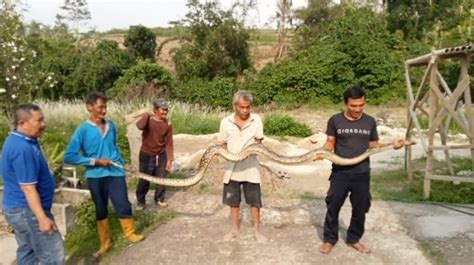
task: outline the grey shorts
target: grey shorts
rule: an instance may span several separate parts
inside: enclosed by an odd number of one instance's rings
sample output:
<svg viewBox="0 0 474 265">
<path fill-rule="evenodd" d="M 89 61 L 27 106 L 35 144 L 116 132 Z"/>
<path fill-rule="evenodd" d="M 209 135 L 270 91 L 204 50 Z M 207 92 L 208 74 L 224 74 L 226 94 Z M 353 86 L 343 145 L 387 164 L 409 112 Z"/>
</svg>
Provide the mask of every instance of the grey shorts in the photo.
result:
<svg viewBox="0 0 474 265">
<path fill-rule="evenodd" d="M 253 207 L 262 208 L 261 191 L 260 184 L 256 183 L 245 182 L 241 182 L 230 180 L 228 184 L 224 184 L 223 195 L 223 203 L 232 207 L 239 207 L 241 200 L 241 186 L 243 186 L 243 189 L 246 203 Z"/>
</svg>

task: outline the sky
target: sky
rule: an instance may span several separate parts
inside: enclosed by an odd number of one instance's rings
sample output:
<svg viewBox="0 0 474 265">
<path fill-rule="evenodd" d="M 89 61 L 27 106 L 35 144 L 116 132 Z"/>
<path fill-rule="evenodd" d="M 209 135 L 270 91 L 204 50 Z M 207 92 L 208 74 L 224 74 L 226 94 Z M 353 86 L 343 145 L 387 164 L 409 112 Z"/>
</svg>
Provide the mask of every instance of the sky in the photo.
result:
<svg viewBox="0 0 474 265">
<path fill-rule="evenodd" d="M 136 25 L 140 24 L 147 27 L 170 27 L 169 22 L 179 20 L 183 18 L 187 12 L 186 0 L 111 0 L 87 0 L 88 8 L 91 14 L 91 19 L 84 25 L 79 26 L 81 31 L 88 31 L 92 29 L 99 31 L 106 31 L 112 29 L 127 29 L 131 25 Z M 33 20 L 50 26 L 54 25 L 56 14 L 60 13 L 60 8 L 63 4 L 65 0 L 23 0 L 23 6 L 26 10 L 22 12 L 24 21 L 28 23 Z M 274 19 L 276 11 L 276 0 L 253 0 L 257 2 L 257 9 L 250 11 L 245 25 L 252 27 L 265 28 L 275 28 L 276 26 Z M 228 9 L 235 0 L 220 0 L 219 2 L 224 9 Z M 307 0 L 293 0 L 293 8 L 301 7 L 306 5 Z"/>
</svg>

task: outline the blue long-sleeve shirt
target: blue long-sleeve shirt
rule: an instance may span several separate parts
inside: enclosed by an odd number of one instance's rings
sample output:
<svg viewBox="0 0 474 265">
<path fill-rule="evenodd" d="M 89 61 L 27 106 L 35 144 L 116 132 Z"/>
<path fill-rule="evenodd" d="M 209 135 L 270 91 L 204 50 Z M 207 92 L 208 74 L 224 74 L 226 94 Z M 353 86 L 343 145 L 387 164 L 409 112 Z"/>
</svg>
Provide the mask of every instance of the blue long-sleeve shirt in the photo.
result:
<svg viewBox="0 0 474 265">
<path fill-rule="evenodd" d="M 121 177 L 125 176 L 124 170 L 114 166 L 103 167 L 99 166 L 94 166 L 95 160 L 102 158 L 107 158 L 120 165 L 125 165 L 117 145 L 117 137 L 116 128 L 113 122 L 109 120 L 106 120 L 106 128 L 104 134 L 96 124 L 89 120 L 79 126 L 75 131 L 65 152 L 64 158 L 64 162 L 68 164 L 85 166 L 85 176 L 88 178 L 96 178 L 112 176 L 113 177 Z"/>
</svg>

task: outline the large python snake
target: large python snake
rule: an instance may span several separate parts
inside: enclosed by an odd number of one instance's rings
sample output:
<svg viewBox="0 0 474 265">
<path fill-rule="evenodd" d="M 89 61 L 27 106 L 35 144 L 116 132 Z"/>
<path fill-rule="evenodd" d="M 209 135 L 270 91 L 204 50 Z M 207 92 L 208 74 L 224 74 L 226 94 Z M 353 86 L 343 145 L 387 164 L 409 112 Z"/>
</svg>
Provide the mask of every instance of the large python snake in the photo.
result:
<svg viewBox="0 0 474 265">
<path fill-rule="evenodd" d="M 214 156 L 218 155 L 229 161 L 238 162 L 243 160 L 253 155 L 260 155 L 270 160 L 281 164 L 290 165 L 297 165 L 317 160 L 317 158 L 321 158 L 326 159 L 338 165 L 354 165 L 360 163 L 371 155 L 389 150 L 393 148 L 391 145 L 370 149 L 358 156 L 353 158 L 343 158 L 329 151 L 322 149 L 322 148 L 313 150 L 298 156 L 287 156 L 281 155 L 271 150 L 260 144 L 251 144 L 239 153 L 231 153 L 221 146 L 217 145 L 212 145 L 207 148 L 200 160 L 197 172 L 194 176 L 184 179 L 178 179 L 160 178 L 146 174 L 141 172 L 137 173 L 138 177 L 153 183 L 166 186 L 183 187 L 191 186 L 197 184 L 204 176 L 209 165 Z M 404 145 L 413 144 L 413 143 L 405 141 Z"/>
</svg>

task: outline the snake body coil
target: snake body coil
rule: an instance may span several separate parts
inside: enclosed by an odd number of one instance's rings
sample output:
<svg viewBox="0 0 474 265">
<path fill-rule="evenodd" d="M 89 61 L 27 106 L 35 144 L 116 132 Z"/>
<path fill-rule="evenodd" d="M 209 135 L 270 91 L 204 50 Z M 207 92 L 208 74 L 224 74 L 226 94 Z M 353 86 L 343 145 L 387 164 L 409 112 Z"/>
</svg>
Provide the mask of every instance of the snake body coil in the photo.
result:
<svg viewBox="0 0 474 265">
<path fill-rule="evenodd" d="M 183 187 L 191 186 L 197 184 L 204 176 L 209 165 L 214 156 L 218 155 L 229 161 L 238 162 L 243 160 L 253 155 L 259 155 L 278 163 L 288 165 L 296 165 L 311 162 L 320 157 L 328 160 L 338 165 L 354 165 L 360 163 L 371 155 L 392 149 L 392 145 L 367 150 L 365 153 L 353 158 L 343 158 L 321 148 L 313 150 L 298 156 L 287 156 L 281 155 L 271 150 L 260 144 L 252 144 L 239 153 L 231 153 L 221 146 L 213 145 L 207 148 L 200 160 L 197 172 L 194 176 L 184 179 L 179 179 L 159 178 L 140 172 L 138 173 L 138 177 L 153 183 L 166 186 Z"/>
</svg>

